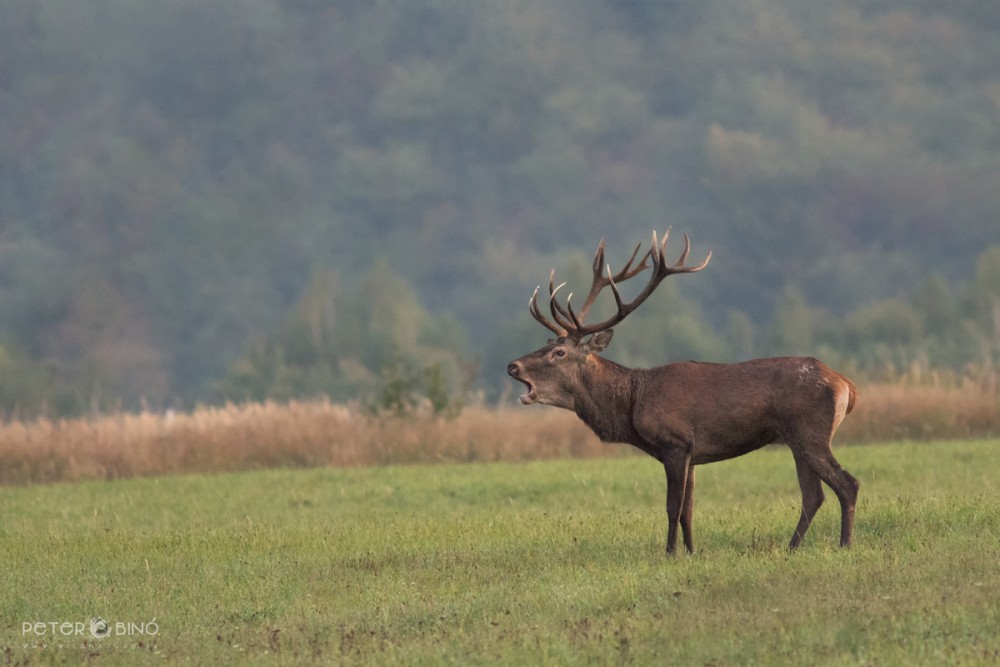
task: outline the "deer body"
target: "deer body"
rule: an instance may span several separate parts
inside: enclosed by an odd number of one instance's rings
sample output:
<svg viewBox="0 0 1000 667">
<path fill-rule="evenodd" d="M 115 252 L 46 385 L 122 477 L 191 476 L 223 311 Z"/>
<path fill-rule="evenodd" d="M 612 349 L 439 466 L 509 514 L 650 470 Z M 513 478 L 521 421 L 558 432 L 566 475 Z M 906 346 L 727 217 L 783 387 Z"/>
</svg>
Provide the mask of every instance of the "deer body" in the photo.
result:
<svg viewBox="0 0 1000 667">
<path fill-rule="evenodd" d="M 842 509 L 841 546 L 850 546 L 859 483 L 836 460 L 829 445 L 834 432 L 854 404 L 857 390 L 849 380 L 813 358 L 799 357 L 760 359 L 732 364 L 680 362 L 649 369 L 630 369 L 598 355 L 612 340 L 611 324 L 619 322 L 642 301 L 662 278 L 673 273 L 698 271 L 706 265 L 683 267 L 687 249 L 678 264 L 668 267 L 661 256 L 667 240 L 658 249 L 654 234 L 654 250 L 646 255 L 638 268 L 630 269 L 634 256 L 619 275 L 598 278 L 603 257 L 603 243 L 595 261 L 595 285 L 580 315 L 554 301 L 557 288 L 550 283 L 550 303 L 554 324 L 539 314 L 533 295 L 531 313 L 559 337 L 537 351 L 517 359 L 508 366 L 508 375 L 528 386 L 521 403 L 540 403 L 573 410 L 603 441 L 629 443 L 663 463 L 667 479 L 668 553 L 675 551 L 679 525 L 688 551 L 694 551 L 691 525 L 694 485 L 694 466 L 737 457 L 772 443 L 785 442 L 793 453 L 802 494 L 801 517 L 788 547 L 796 549 L 824 499 L 822 482 L 836 493 Z M 602 286 L 612 286 L 620 314 L 601 324 L 585 327 L 582 321 Z M 655 272 L 647 288 L 632 303 L 623 304 L 614 283 L 642 272 L 651 256 Z"/>
<path fill-rule="evenodd" d="M 789 441 L 784 432 L 801 430 L 800 423 L 824 423 L 829 432 L 842 420 L 852 399 L 853 390 L 849 382 L 817 360 L 809 358 L 763 359 L 734 364 L 690 362 L 675 363 L 651 369 L 629 369 L 594 355 L 581 375 L 581 393 L 575 397 L 574 411 L 603 441 L 629 443 L 658 458 L 661 450 L 674 444 L 691 447 L 692 464 L 703 464 L 733 458 L 773 443 Z"/>
</svg>

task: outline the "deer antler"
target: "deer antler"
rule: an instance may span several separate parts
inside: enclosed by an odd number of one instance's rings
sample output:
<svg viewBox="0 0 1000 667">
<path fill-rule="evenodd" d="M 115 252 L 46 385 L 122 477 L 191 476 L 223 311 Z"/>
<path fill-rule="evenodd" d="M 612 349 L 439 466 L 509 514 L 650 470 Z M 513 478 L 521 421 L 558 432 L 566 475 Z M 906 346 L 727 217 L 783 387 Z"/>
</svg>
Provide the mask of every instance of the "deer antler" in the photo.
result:
<svg viewBox="0 0 1000 667">
<path fill-rule="evenodd" d="M 706 267 L 712 256 L 710 251 L 702 263 L 689 267 L 684 264 L 690 251 L 690 240 L 685 233 L 685 248 L 677 262 L 671 266 L 666 262 L 665 253 L 669 237 L 669 228 L 660 242 L 654 230 L 652 237 L 652 246 L 636 266 L 632 266 L 642 245 L 638 244 L 622 270 L 613 275 L 610 265 L 604 264 L 604 240 L 598 246 L 593 265 L 593 281 L 587 298 L 579 313 L 575 312 L 571 304 L 572 293 L 568 295 L 564 306 L 557 301 L 556 294 L 566 283 L 555 286 L 555 269 L 551 271 L 549 283 L 549 303 L 553 322 L 544 317 L 538 307 L 537 296 L 541 286 L 536 287 L 529 304 L 529 311 L 536 320 L 558 336 L 579 340 L 585 336 L 609 329 L 620 322 L 643 303 L 663 279 L 672 274 L 697 272 Z M 610 285 L 617 307 L 617 314 L 606 320 L 592 325 L 584 325 L 583 321 L 601 291 Z M 652 272 L 646 285 L 631 302 L 624 303 L 617 285 L 632 278 L 651 266 L 646 262 L 651 262 Z"/>
</svg>

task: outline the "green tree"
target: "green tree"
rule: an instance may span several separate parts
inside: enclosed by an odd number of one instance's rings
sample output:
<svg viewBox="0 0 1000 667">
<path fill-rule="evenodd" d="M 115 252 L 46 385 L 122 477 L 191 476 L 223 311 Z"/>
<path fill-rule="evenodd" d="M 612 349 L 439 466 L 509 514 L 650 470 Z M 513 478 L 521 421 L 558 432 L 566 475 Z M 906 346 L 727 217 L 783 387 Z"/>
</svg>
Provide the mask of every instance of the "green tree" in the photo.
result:
<svg viewBox="0 0 1000 667">
<path fill-rule="evenodd" d="M 982 253 L 976 263 L 975 286 L 976 297 L 988 337 L 992 337 L 994 348 L 1000 352 L 1000 245 L 995 245 L 990 247 Z"/>
<path fill-rule="evenodd" d="M 921 319 L 924 330 L 929 334 L 940 338 L 948 336 L 956 327 L 961 318 L 960 308 L 957 299 L 945 278 L 939 273 L 933 273 L 918 290 L 913 298 L 913 307 Z"/>
<path fill-rule="evenodd" d="M 357 285 L 348 285 L 335 273 L 323 271 L 316 273 L 297 304 L 291 309 L 282 330 L 252 345 L 248 353 L 234 364 L 219 391 L 228 400 L 260 400 L 267 397 L 285 399 L 327 395 L 339 400 L 363 399 L 370 407 L 405 414 L 426 398 L 437 413 L 460 405 L 469 382 L 462 376 L 464 343 L 459 328 L 448 318 L 432 317 L 420 304 L 415 294 L 385 260 L 378 260 Z"/>
<path fill-rule="evenodd" d="M 790 286 L 785 288 L 775 307 L 774 319 L 770 336 L 769 347 L 776 354 L 786 355 L 797 354 L 807 355 L 816 353 L 814 347 L 819 326 L 820 317 L 816 310 L 808 305 L 803 294 L 794 287 Z"/>
<path fill-rule="evenodd" d="M 0 411 L 3 417 L 12 417 L 30 418 L 46 412 L 51 408 L 58 409 L 62 406 L 57 403 L 61 398 L 56 390 L 54 370 L 51 366 L 33 361 L 15 346 L 0 346 Z"/>
</svg>

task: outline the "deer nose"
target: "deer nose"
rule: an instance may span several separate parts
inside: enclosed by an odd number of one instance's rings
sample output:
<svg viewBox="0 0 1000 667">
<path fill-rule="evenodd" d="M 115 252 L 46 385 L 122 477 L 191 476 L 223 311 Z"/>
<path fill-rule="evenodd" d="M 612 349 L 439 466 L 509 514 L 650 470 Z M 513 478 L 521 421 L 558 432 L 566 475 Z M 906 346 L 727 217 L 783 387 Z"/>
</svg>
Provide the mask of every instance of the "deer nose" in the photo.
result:
<svg viewBox="0 0 1000 667">
<path fill-rule="evenodd" d="M 507 371 L 508 375 L 514 378 L 518 377 L 520 373 L 520 369 L 516 362 L 512 362 L 507 366 Z"/>
</svg>

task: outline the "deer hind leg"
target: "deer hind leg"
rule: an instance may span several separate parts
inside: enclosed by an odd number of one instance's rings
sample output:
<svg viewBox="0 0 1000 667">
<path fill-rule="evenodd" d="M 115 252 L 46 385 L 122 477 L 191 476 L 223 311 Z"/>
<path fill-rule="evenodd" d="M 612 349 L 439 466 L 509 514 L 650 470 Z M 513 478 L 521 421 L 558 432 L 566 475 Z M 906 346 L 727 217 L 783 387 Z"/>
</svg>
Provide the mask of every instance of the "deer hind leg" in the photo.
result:
<svg viewBox="0 0 1000 667">
<path fill-rule="evenodd" d="M 806 456 L 806 460 L 809 466 L 834 492 L 837 496 L 841 506 L 842 520 L 840 546 L 845 547 L 851 546 L 856 503 L 860 485 L 857 479 L 844 469 L 835 458 L 827 445 L 821 456 Z"/>
<path fill-rule="evenodd" d="M 797 526 L 789 544 L 789 549 L 794 550 L 799 546 L 815 515 L 824 501 L 824 494 L 820 477 L 810 466 L 803 457 L 796 454 L 795 461 L 797 474 L 802 495 L 802 504 L 800 518 Z"/>
<path fill-rule="evenodd" d="M 825 482 L 833 488 L 839 499 L 842 511 L 842 521 L 840 546 L 845 547 L 851 547 L 856 505 L 860 484 L 858 480 L 843 468 L 831 455 L 829 462 L 831 470 L 828 474 L 830 479 L 824 478 Z"/>
</svg>

